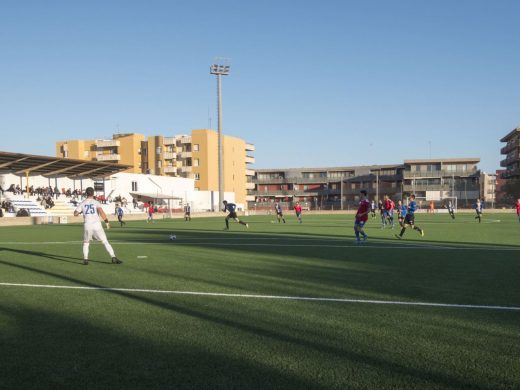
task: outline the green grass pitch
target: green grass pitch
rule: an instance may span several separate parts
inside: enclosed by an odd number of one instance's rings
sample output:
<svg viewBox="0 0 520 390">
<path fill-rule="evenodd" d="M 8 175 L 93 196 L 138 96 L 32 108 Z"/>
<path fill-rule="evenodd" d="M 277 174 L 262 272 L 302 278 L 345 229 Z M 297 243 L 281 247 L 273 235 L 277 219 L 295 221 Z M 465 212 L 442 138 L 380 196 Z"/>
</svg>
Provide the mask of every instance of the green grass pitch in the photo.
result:
<svg viewBox="0 0 520 390">
<path fill-rule="evenodd" d="M 157 221 L 153 224 L 130 222 L 122 229 L 114 223 L 107 235 L 123 265 L 113 265 L 101 244 L 91 243 L 89 266 L 82 266 L 82 225 L 56 225 L 0 228 L 0 389 L 451 389 L 520 389 L 520 224 L 513 213 L 509 214 L 485 214 L 481 225 L 469 214 L 459 214 L 453 222 L 446 214 L 416 216 L 416 223 L 425 230 L 425 237 L 409 230 L 401 242 L 393 236 L 399 230 L 381 229 L 377 219 L 370 219 L 366 227 L 368 243 L 357 246 L 354 241 L 352 215 L 305 215 L 301 226 L 291 214 L 285 224 L 272 223 L 273 216 L 248 216 L 249 230 L 232 222 L 230 231 L 223 231 L 224 218 L 194 218 L 190 223 L 179 219 Z M 401 302 L 473 305 L 477 307 L 405 305 Z M 345 298 L 353 301 L 301 300 L 293 298 Z M 177 234 L 177 241 L 167 239 L 170 233 Z M 66 289 L 54 286 L 87 287 Z"/>
</svg>

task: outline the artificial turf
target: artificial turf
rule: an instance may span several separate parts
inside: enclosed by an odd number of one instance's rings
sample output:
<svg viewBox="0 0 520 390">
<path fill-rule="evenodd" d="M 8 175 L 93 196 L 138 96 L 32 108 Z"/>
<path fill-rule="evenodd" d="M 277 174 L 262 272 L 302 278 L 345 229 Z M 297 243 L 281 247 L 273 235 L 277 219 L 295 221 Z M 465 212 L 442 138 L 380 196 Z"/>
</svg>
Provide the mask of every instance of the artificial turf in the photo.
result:
<svg viewBox="0 0 520 390">
<path fill-rule="evenodd" d="M 301 226 L 290 216 L 287 224 L 277 224 L 272 216 L 249 216 L 249 230 L 235 223 L 225 232 L 223 218 L 194 218 L 190 223 L 176 218 L 153 223 L 129 222 L 126 227 L 111 229 L 107 235 L 123 265 L 113 265 L 101 244 L 91 244 L 89 266 L 82 265 L 82 225 L 48 225 L 0 228 L 0 292 L 0 388 L 149 389 L 233 389 L 458 388 L 520 388 L 520 310 L 380 304 L 375 303 L 281 299 L 276 297 L 345 298 L 364 300 L 458 304 L 520 308 L 520 224 L 513 214 L 487 214 L 479 225 L 470 214 L 458 214 L 454 221 L 445 214 L 431 215 L 419 214 L 415 220 L 426 232 L 425 238 L 410 230 L 400 242 L 394 236 L 398 229 L 381 229 L 377 218 L 368 220 L 368 243 L 357 246 L 354 241 L 351 215 L 306 215 Z M 57 286 L 80 286 L 94 289 L 64 289 L 5 285 L 5 283 Z M 240 295 L 269 295 L 273 298 L 248 297 Z M 199 293 L 227 293 L 224 297 Z M 176 234 L 177 240 L 169 241 L 169 234 Z M 162 290 L 162 293 L 134 289 Z"/>
</svg>

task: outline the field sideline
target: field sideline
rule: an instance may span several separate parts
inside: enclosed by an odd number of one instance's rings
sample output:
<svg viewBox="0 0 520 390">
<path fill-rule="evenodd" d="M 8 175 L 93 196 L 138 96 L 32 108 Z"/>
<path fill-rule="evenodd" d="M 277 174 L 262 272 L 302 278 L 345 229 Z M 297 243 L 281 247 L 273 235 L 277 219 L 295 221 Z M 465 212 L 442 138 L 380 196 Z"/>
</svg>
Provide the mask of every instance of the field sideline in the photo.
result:
<svg viewBox="0 0 520 390">
<path fill-rule="evenodd" d="M 417 215 L 416 223 L 427 232 L 424 238 L 409 230 L 402 241 L 393 237 L 398 229 L 381 229 L 377 217 L 367 223 L 368 242 L 358 246 L 354 241 L 352 215 L 306 215 L 300 226 L 290 214 L 286 225 L 277 223 L 271 215 L 243 217 L 251 224 L 249 230 L 232 222 L 230 231 L 223 231 L 224 218 L 195 218 L 189 224 L 180 219 L 160 220 L 153 224 L 132 221 L 122 229 L 113 224 L 107 235 L 123 265 L 113 265 L 100 243 L 91 244 L 89 266 L 81 265 L 82 225 L 47 225 L 0 228 L 0 388 L 193 389 L 294 389 L 399 388 L 452 389 L 467 388 L 503 389 L 520 388 L 520 226 L 515 214 L 485 214 L 481 225 L 469 214 L 459 214 L 453 222 L 447 214 Z M 172 242 L 167 238 L 172 232 L 178 238 Z"/>
</svg>

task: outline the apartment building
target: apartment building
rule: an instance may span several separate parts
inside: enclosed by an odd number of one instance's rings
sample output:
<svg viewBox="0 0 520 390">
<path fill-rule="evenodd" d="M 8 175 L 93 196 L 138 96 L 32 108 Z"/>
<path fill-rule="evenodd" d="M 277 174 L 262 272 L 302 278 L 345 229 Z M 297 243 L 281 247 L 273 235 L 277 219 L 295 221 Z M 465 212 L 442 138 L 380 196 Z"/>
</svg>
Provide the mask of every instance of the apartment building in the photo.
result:
<svg viewBox="0 0 520 390">
<path fill-rule="evenodd" d="M 504 142 L 507 144 L 501 148 L 501 154 L 506 156 L 506 158 L 500 162 L 501 167 L 505 168 L 505 172 L 502 173 L 502 177 L 508 182 L 518 180 L 520 180 L 520 127 L 517 127 L 501 139 L 500 142 Z"/>
<path fill-rule="evenodd" d="M 396 200 L 413 193 L 421 200 L 428 201 L 432 200 L 440 204 L 443 199 L 457 197 L 459 207 L 470 207 L 480 195 L 480 172 L 477 168 L 479 158 L 454 158 L 446 159 L 406 160 L 401 164 L 343 167 L 286 169 L 257 169 L 256 174 L 251 181 L 255 188 L 248 190 L 248 195 L 255 198 L 249 204 L 249 208 L 268 208 L 275 199 L 291 204 L 297 201 L 304 203 L 313 209 L 342 209 L 355 207 L 359 199 L 359 191 L 363 189 L 367 190 L 369 199 L 381 200 L 385 194 Z"/>
<path fill-rule="evenodd" d="M 195 129 L 188 135 L 163 136 L 159 135 L 146 137 L 142 134 L 114 134 L 111 140 L 76 140 L 60 141 L 56 143 L 56 156 L 66 158 L 85 160 L 117 162 L 133 166 L 125 172 L 151 174 L 165 176 L 191 178 L 195 179 L 195 189 L 203 191 L 218 191 L 218 135 L 216 131 L 209 129 Z M 235 203 L 246 205 L 247 197 L 248 177 L 252 177 L 255 172 L 249 166 L 255 162 L 253 155 L 255 146 L 246 142 L 240 138 L 223 135 L 223 152 L 224 192 L 235 192 Z"/>
<path fill-rule="evenodd" d="M 431 159 L 405 160 L 404 163 L 405 168 L 403 172 L 403 193 L 414 193 L 417 197 L 435 201 L 440 201 L 446 198 L 457 198 L 459 207 L 470 207 L 480 196 L 480 172 L 476 166 L 481 160 L 478 158 L 451 158 L 447 159 Z"/>
<path fill-rule="evenodd" d="M 314 168 L 266 169 L 258 169 L 251 183 L 256 187 L 247 191 L 248 195 L 255 198 L 249 204 L 249 208 L 267 208 L 275 200 L 290 203 L 299 202 L 312 209 L 339 209 L 352 206 L 356 200 L 361 188 L 369 190 L 369 197 L 375 196 L 378 190 L 376 182 L 378 182 L 383 186 L 382 190 L 388 188 L 384 185 L 388 182 L 388 186 L 400 190 L 398 175 L 400 166 L 392 165 Z M 391 179 L 391 175 L 396 177 Z"/>
<path fill-rule="evenodd" d="M 496 198 L 497 180 L 496 173 L 489 173 L 482 172 L 480 175 L 480 192 L 481 198 L 485 203 L 491 207 L 494 207 L 496 203 Z"/>
</svg>

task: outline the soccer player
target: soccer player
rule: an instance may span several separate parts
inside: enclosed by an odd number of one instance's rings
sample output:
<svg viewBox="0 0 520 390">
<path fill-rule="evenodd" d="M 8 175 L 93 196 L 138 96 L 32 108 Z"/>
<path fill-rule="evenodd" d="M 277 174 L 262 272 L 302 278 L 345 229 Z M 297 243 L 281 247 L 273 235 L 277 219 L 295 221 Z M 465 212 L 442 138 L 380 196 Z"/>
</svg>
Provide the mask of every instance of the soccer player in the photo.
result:
<svg viewBox="0 0 520 390">
<path fill-rule="evenodd" d="M 428 212 L 432 214 L 436 213 L 435 212 L 435 204 L 433 200 L 431 202 L 430 200 L 429 206 L 429 210 Z"/>
<path fill-rule="evenodd" d="M 451 201 L 452 200 L 448 201 L 448 203 L 446 207 L 452 219 L 455 219 L 455 217 L 453 205 Z"/>
<path fill-rule="evenodd" d="M 403 236 L 408 226 L 410 226 L 413 230 L 417 230 L 421 236 L 424 236 L 424 230 L 415 225 L 414 214 L 417 209 L 417 205 L 415 201 L 415 196 L 413 193 L 410 197 L 410 201 L 406 210 L 406 214 L 404 220 L 400 234 L 395 235 L 398 239 L 402 239 Z"/>
<path fill-rule="evenodd" d="M 381 229 L 384 229 L 386 225 L 386 214 L 383 201 L 381 200 L 379 200 L 378 204 L 378 208 L 380 212 L 381 224 Z"/>
<path fill-rule="evenodd" d="M 356 243 L 359 244 L 360 242 L 360 233 L 363 237 L 363 241 L 366 241 L 368 237 L 363 228 L 368 219 L 368 215 L 370 211 L 371 207 L 370 203 L 367 199 L 367 190 L 360 190 L 360 200 L 358 209 L 355 217 L 354 230 L 356 238 Z"/>
<path fill-rule="evenodd" d="M 189 203 L 187 203 L 184 208 L 184 213 L 185 221 L 191 221 L 191 207 Z"/>
<path fill-rule="evenodd" d="M 403 204 L 402 200 L 399 200 L 398 203 L 398 221 L 400 226 L 403 227 L 404 225 L 404 220 L 406 215 L 407 209 L 405 205 Z"/>
<path fill-rule="evenodd" d="M 477 199 L 476 203 L 474 207 L 477 215 L 476 214 L 475 219 L 478 219 L 478 222 L 481 223 L 481 218 L 483 205 L 480 199 Z"/>
<path fill-rule="evenodd" d="M 520 223 L 520 197 L 518 200 L 517 198 L 517 202 L 516 205 L 515 205 L 518 218 L 518 219 Z"/>
<path fill-rule="evenodd" d="M 246 228 L 248 228 L 248 224 L 246 222 L 242 221 L 239 220 L 237 215 L 236 212 L 236 204 L 232 203 L 228 203 L 225 199 L 223 202 L 224 206 L 223 212 L 227 211 L 230 213 L 226 216 L 225 220 L 226 226 L 225 230 L 229 230 L 229 219 L 231 218 L 236 222 L 237 222 L 242 225 L 246 226 Z"/>
<path fill-rule="evenodd" d="M 123 220 L 124 213 L 123 209 L 121 205 L 118 205 L 116 212 L 117 216 L 119 222 L 121 227 L 126 224 Z"/>
<path fill-rule="evenodd" d="M 301 213 L 302 215 L 302 208 L 299 202 L 296 202 L 296 206 L 295 204 L 294 208 L 298 222 L 301 224 L 302 222 Z"/>
<path fill-rule="evenodd" d="M 374 198 L 371 203 L 371 208 L 370 213 L 371 211 L 371 217 L 374 218 L 375 218 L 376 214 L 376 203 Z"/>
<path fill-rule="evenodd" d="M 147 223 L 151 221 L 153 224 L 154 222 L 153 217 L 154 211 L 154 207 L 153 202 L 150 202 L 148 206 L 147 213 L 148 211 Z"/>
<path fill-rule="evenodd" d="M 286 223 L 285 219 L 283 216 L 283 212 L 282 207 L 279 201 L 276 201 L 275 204 L 275 209 L 277 216 L 278 222 L 279 224 L 282 219 L 284 224 L 285 223 Z"/>
<path fill-rule="evenodd" d="M 392 230 L 394 227 L 394 218 L 393 216 L 395 207 L 395 203 L 390 199 L 388 195 L 384 195 L 385 202 L 384 200 L 385 216 L 391 225 Z"/>
<path fill-rule="evenodd" d="M 106 215 L 101 207 L 100 203 L 94 199 L 94 190 L 92 187 L 88 187 L 85 192 L 87 197 L 77 207 L 74 212 L 74 216 L 77 216 L 82 213 L 84 220 L 84 230 L 83 253 L 84 259 L 83 264 L 88 266 L 89 244 L 92 239 L 100 240 L 111 257 L 112 264 L 120 264 L 123 262 L 117 258 L 112 247 L 108 241 L 105 233 L 101 224 L 100 217 L 105 223 L 108 230 L 110 227 L 109 222 Z"/>
</svg>

